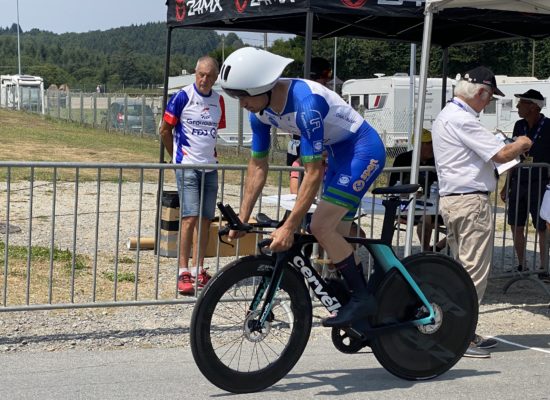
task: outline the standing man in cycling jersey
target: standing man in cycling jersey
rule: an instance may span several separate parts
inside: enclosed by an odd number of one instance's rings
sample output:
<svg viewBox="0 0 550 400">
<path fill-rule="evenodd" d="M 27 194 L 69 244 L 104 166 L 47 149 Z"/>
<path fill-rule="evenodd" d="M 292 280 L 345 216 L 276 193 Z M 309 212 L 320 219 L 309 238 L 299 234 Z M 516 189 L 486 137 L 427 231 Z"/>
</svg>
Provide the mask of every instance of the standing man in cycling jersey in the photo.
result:
<svg viewBox="0 0 550 400">
<path fill-rule="evenodd" d="M 160 136 L 174 164 L 194 165 L 196 168 L 176 169 L 176 178 L 180 202 L 181 222 L 178 291 L 184 295 L 194 295 L 194 281 L 198 280 L 198 287 L 202 288 L 211 277 L 204 269 L 204 261 L 209 235 L 210 222 L 215 213 L 218 187 L 218 170 L 202 170 L 200 164 L 217 164 L 216 140 L 218 130 L 226 127 L 224 98 L 212 89 L 218 76 L 218 63 L 213 57 L 203 56 L 197 61 L 195 73 L 195 83 L 185 87 L 172 96 L 167 105 L 160 130 Z M 193 266 L 188 265 L 194 240 Z M 201 234 L 198 239 L 199 225 Z"/>
<path fill-rule="evenodd" d="M 299 190 L 295 206 L 283 225 L 271 234 L 272 239 L 271 250 L 278 252 L 289 249 L 293 242 L 293 236 L 316 197 L 325 175 L 322 152 L 325 148 L 328 153 L 328 165 L 322 197 L 312 217 L 311 230 L 345 280 L 352 292 L 350 301 L 338 313 L 322 321 L 325 326 L 347 326 L 373 312 L 375 306 L 373 296 L 369 296 L 359 260 L 355 258 L 352 246 L 342 237 L 349 233 L 350 225 L 362 198 L 385 165 L 385 149 L 377 132 L 354 110 L 334 92 L 315 82 L 301 79 L 280 79 L 283 69 L 294 60 L 253 48 L 242 48 L 229 55 L 221 69 L 220 78 L 222 87 L 227 94 L 239 99 L 241 106 L 250 111 L 250 121 L 253 133 L 252 146 L 252 156 L 249 162 L 244 197 L 241 204 L 239 217 L 243 221 L 247 221 L 266 181 L 268 169 L 268 156 L 270 141 L 270 127 L 275 126 L 288 133 L 300 135 L 301 160 L 305 168 L 305 175 Z M 244 233 L 232 231 L 229 236 L 236 239 Z"/>
</svg>

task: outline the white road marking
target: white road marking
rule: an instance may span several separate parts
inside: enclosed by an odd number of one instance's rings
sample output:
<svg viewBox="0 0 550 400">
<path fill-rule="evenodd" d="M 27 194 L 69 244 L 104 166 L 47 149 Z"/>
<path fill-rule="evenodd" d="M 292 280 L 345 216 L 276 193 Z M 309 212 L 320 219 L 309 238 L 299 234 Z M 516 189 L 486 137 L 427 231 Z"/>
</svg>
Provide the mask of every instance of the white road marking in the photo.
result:
<svg viewBox="0 0 550 400">
<path fill-rule="evenodd" d="M 492 337 L 498 341 L 509 344 L 513 346 L 514 346 L 526 349 L 531 350 L 537 351 L 545 353 L 550 354 L 550 350 L 548 350 L 536 347 L 533 347 L 522 345 L 518 343 L 513 342 L 497 337 Z"/>
</svg>

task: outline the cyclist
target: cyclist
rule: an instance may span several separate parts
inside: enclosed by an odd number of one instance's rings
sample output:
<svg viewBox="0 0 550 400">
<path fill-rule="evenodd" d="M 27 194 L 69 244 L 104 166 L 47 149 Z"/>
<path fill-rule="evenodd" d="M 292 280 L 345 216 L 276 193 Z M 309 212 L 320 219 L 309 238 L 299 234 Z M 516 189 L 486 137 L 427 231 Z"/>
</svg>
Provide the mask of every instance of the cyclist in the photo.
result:
<svg viewBox="0 0 550 400">
<path fill-rule="evenodd" d="M 240 105 L 250 112 L 249 118 L 253 133 L 252 146 L 252 156 L 249 162 L 244 194 L 239 214 L 242 221 L 247 221 L 266 181 L 268 168 L 268 155 L 270 143 L 270 127 L 275 126 L 281 130 L 300 136 L 301 160 L 305 168 L 305 175 L 299 190 L 295 206 L 283 225 L 271 234 L 272 242 L 270 250 L 279 252 L 289 249 L 293 242 L 293 235 L 315 199 L 325 175 L 322 153 L 325 148 L 328 153 L 328 165 L 322 196 L 312 217 L 310 229 L 344 278 L 351 291 L 351 299 L 340 311 L 323 321 L 324 326 L 346 326 L 372 312 L 375 306 L 373 296 L 369 296 L 361 266 L 354 254 L 352 246 L 342 237 L 350 232 L 350 225 L 362 198 L 385 165 L 385 149 L 377 132 L 351 107 L 334 92 L 315 82 L 301 79 L 285 79 L 280 77 L 285 67 L 293 61 L 260 49 L 247 47 L 237 50 L 226 59 L 220 73 L 221 86 L 228 95 L 239 99 Z M 228 237 L 237 238 L 245 233 L 232 231 Z"/>
</svg>

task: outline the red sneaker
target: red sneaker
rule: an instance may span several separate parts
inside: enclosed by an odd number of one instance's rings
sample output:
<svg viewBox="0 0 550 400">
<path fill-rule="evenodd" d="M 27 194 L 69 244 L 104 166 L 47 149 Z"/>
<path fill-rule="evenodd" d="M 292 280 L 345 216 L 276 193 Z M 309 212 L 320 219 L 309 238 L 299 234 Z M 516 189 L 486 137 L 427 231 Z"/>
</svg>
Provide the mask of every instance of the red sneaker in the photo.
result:
<svg viewBox="0 0 550 400">
<path fill-rule="evenodd" d="M 198 285 L 199 288 L 203 288 L 208 282 L 211 278 L 211 274 L 210 276 L 203 268 L 197 277 Z"/>
<path fill-rule="evenodd" d="M 193 280 L 191 274 L 188 272 L 183 272 L 178 278 L 178 290 L 180 294 L 187 295 L 194 295 L 194 289 Z"/>
</svg>

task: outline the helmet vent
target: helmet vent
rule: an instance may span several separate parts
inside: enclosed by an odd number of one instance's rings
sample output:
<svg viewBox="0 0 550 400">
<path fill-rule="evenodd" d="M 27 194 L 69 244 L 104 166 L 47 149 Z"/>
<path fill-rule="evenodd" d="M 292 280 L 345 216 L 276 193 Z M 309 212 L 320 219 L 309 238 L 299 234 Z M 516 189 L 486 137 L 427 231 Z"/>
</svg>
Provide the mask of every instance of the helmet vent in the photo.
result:
<svg viewBox="0 0 550 400">
<path fill-rule="evenodd" d="M 231 69 L 231 67 L 230 65 L 226 65 L 222 72 L 222 80 L 225 81 L 226 81 L 228 76 Z"/>
</svg>

